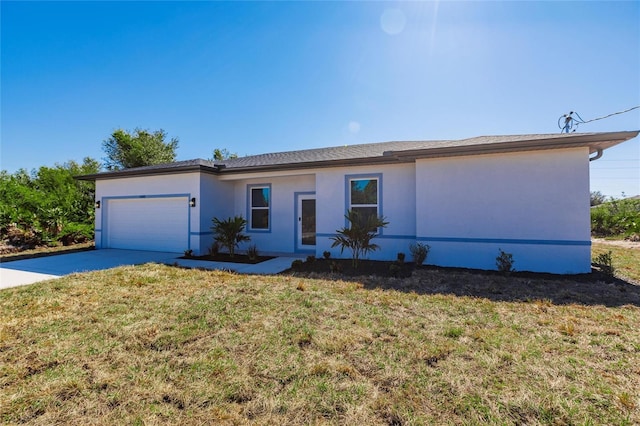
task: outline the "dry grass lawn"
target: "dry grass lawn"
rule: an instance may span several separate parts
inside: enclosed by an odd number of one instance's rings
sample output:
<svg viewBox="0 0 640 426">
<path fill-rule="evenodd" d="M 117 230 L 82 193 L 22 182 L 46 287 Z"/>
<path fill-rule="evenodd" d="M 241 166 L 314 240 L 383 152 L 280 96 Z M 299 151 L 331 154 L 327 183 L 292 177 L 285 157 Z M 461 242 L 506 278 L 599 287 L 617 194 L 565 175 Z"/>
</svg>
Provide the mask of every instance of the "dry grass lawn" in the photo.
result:
<svg viewBox="0 0 640 426">
<path fill-rule="evenodd" d="M 635 285 L 623 282 L 577 283 L 548 279 L 541 281 L 495 276 L 482 276 L 461 272 L 418 271 L 410 280 L 362 278 L 349 281 L 288 276 L 260 277 L 190 270 L 151 264 L 84 274 L 0 292 L 0 421 L 11 424 L 330 424 L 380 424 L 385 425 L 450 424 L 640 424 L 640 292 Z M 460 296 L 454 289 L 477 289 L 484 285 L 486 295 Z M 584 298 L 580 290 L 598 286 L 598 297 Z M 548 297 L 538 297 L 538 288 L 547 288 Z"/>
<path fill-rule="evenodd" d="M 600 243 L 594 243 L 592 246 L 592 256 L 593 258 L 602 253 L 612 252 L 613 261 L 613 265 L 618 275 L 630 278 L 637 283 L 640 283 L 640 248 L 627 248 L 612 244 Z"/>
</svg>

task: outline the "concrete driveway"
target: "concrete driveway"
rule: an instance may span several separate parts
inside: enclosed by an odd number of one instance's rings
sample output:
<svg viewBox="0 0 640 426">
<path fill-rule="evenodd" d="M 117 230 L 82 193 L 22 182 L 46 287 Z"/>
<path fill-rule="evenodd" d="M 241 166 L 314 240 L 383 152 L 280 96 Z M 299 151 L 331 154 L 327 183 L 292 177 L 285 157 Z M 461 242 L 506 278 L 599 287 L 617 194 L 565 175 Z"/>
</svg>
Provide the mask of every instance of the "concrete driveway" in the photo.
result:
<svg viewBox="0 0 640 426">
<path fill-rule="evenodd" d="M 58 255 L 0 263 L 0 289 L 35 283 L 39 281 L 56 278 L 73 273 L 107 269 L 119 266 L 141 264 L 152 262 L 173 264 L 181 254 L 177 253 L 108 249 L 103 249 Z"/>
<path fill-rule="evenodd" d="M 189 259 L 179 259 L 182 254 L 178 253 L 109 249 L 94 250 L 0 263 L 0 289 L 30 284 L 37 282 L 61 277 L 73 273 L 108 269 L 124 265 L 135 265 L 153 262 L 195 268 L 232 270 L 238 273 L 249 274 L 275 274 L 289 268 L 293 260 L 298 259 L 304 260 L 304 256 L 282 256 L 256 264 L 245 264 L 205 261 Z"/>
</svg>

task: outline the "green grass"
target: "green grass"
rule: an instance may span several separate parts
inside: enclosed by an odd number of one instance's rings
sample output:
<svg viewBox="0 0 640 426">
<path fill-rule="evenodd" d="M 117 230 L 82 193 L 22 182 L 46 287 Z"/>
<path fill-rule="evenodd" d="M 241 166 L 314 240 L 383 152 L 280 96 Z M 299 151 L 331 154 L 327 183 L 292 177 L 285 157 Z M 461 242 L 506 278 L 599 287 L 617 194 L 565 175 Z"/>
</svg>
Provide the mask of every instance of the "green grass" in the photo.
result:
<svg viewBox="0 0 640 426">
<path fill-rule="evenodd" d="M 557 304 L 541 299 L 518 301 L 412 291 L 404 287 L 405 280 L 385 279 L 386 290 L 379 287 L 380 281 L 339 281 L 282 276 L 266 277 L 188 270 L 152 264 L 83 274 L 0 292 L 0 421 L 11 424 L 249 424 L 640 424 L 640 304 Z M 447 279 L 454 286 L 489 279 L 494 289 L 512 284 L 508 277 L 428 272 L 411 280 L 428 280 L 442 287 Z M 566 283 L 547 279 L 542 283 L 555 292 Z M 602 282 L 603 291 L 618 291 L 616 287 Z M 535 285 L 531 278 L 516 285 Z"/>
<path fill-rule="evenodd" d="M 613 265 L 617 274 L 626 277 L 630 278 L 640 284 L 640 249 L 631 249 L 608 244 L 598 243 L 594 243 L 592 246 L 592 258 L 595 258 L 597 255 L 611 251 L 613 260 Z"/>
</svg>

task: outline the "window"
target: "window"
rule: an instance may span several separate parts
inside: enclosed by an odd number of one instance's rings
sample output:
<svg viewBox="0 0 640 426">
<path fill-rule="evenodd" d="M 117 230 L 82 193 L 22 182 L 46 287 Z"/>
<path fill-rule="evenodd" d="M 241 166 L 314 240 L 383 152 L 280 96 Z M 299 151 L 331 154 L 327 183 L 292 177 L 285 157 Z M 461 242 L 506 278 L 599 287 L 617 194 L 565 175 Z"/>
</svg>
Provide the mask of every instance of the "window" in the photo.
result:
<svg viewBox="0 0 640 426">
<path fill-rule="evenodd" d="M 366 223 L 371 216 L 379 216 L 379 178 L 349 178 L 349 209 L 358 213 L 363 223 Z"/>
<path fill-rule="evenodd" d="M 270 230 L 270 195 L 271 189 L 269 185 L 262 185 L 260 186 L 249 186 L 249 204 L 250 208 L 249 217 L 249 229 L 254 230 Z"/>
</svg>

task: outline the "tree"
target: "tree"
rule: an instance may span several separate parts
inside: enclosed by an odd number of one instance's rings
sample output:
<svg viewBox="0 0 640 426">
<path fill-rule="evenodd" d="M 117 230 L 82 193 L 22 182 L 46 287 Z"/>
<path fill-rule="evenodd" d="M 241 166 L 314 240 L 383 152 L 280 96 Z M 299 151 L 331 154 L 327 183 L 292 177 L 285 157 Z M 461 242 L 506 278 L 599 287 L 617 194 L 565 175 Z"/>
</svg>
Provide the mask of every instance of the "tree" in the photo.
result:
<svg viewBox="0 0 640 426">
<path fill-rule="evenodd" d="M 233 218 L 230 217 L 224 221 L 217 218 L 212 219 L 214 226 L 211 228 L 215 235 L 215 240 L 228 249 L 230 257 L 234 257 L 236 247 L 238 247 L 241 242 L 250 241 L 250 237 L 241 233 L 245 230 L 247 222 L 242 216 L 236 216 Z"/>
<path fill-rule="evenodd" d="M 98 173 L 101 165 L 94 159 L 86 157 L 81 164 L 71 160 L 63 165 L 57 164 L 53 167 L 43 166 L 29 174 L 26 170 L 22 169 L 11 175 L 4 171 L 0 173 L 0 211 L 0 233 L 4 238 L 11 232 L 17 245 L 24 245 L 25 239 L 18 238 L 22 235 L 28 235 L 29 244 L 52 243 L 59 240 L 68 243 L 78 240 L 82 233 L 82 239 L 91 238 L 93 234 L 95 183 L 73 179 L 78 175 Z"/>
<path fill-rule="evenodd" d="M 221 148 L 215 148 L 213 151 L 213 156 L 211 160 L 212 161 L 221 161 L 229 159 L 233 159 L 238 158 L 238 157 L 237 153 L 231 153 L 228 149 L 224 148 L 220 149 Z"/>
<path fill-rule="evenodd" d="M 374 215 L 370 215 L 364 220 L 357 211 L 349 210 L 345 216 L 351 226 L 344 227 L 336 231 L 337 235 L 331 238 L 333 241 L 331 247 L 341 246 L 341 254 L 346 247 L 352 251 L 352 266 L 357 269 L 359 260 L 370 252 L 379 249 L 378 245 L 370 242 L 377 234 L 378 228 L 384 228 L 388 223 L 383 216 L 378 217 Z"/>
<path fill-rule="evenodd" d="M 593 206 L 599 205 L 605 202 L 606 200 L 606 196 L 604 195 L 599 191 L 591 191 L 590 196 L 590 205 Z"/>
<path fill-rule="evenodd" d="M 175 161 L 178 144 L 178 138 L 173 138 L 168 142 L 164 142 L 167 135 L 162 129 L 153 132 L 136 128 L 133 133 L 120 129 L 114 131 L 109 139 L 103 141 L 102 147 L 107 156 L 105 159 L 105 167 L 109 170 L 117 170 L 158 164 L 169 163 Z"/>
</svg>

